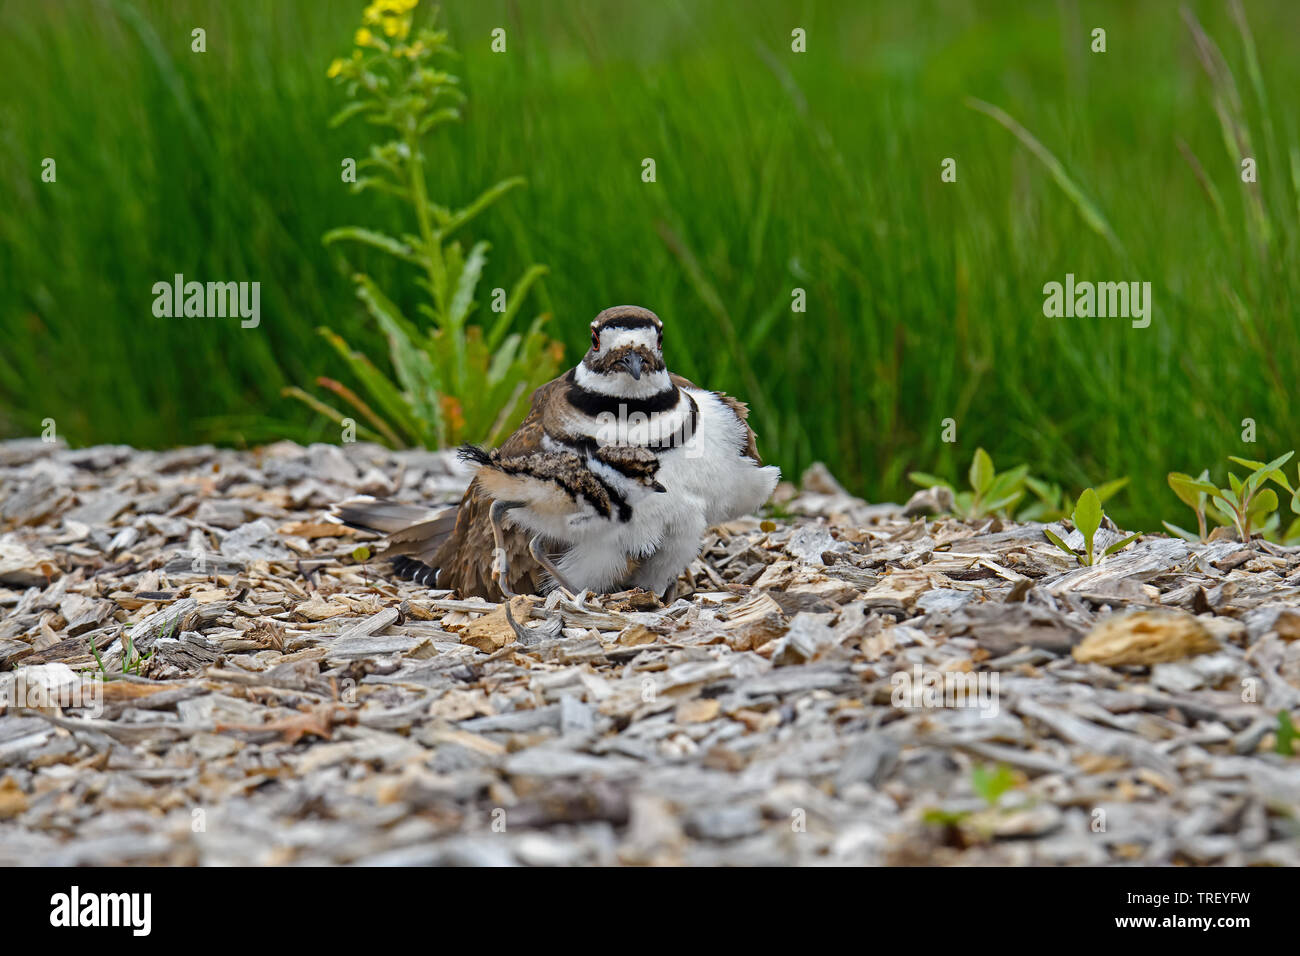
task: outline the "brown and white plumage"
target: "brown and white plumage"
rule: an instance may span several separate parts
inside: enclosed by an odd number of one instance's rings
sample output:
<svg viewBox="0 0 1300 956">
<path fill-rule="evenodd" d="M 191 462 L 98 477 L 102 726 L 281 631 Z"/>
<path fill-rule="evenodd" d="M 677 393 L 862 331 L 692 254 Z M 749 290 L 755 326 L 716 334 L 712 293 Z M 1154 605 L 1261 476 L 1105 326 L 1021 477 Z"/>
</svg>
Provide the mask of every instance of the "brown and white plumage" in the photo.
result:
<svg viewBox="0 0 1300 956">
<path fill-rule="evenodd" d="M 635 585 L 666 594 L 698 551 L 706 527 L 751 511 L 766 501 L 780 475 L 775 467 L 762 467 L 744 403 L 668 373 L 661 354 L 662 324 L 653 312 L 633 305 L 605 309 L 592 324 L 592 347 L 578 366 L 534 391 L 529 416 L 498 450 L 464 449 L 463 456 L 480 467 L 458 507 L 436 511 L 381 501 L 347 502 L 336 510 L 344 523 L 389 535 L 383 556 L 393 558 L 397 572 L 427 585 L 495 599 L 508 592 L 538 593 L 553 584 L 604 591 Z M 495 576 L 505 569 L 505 585 Z"/>
</svg>

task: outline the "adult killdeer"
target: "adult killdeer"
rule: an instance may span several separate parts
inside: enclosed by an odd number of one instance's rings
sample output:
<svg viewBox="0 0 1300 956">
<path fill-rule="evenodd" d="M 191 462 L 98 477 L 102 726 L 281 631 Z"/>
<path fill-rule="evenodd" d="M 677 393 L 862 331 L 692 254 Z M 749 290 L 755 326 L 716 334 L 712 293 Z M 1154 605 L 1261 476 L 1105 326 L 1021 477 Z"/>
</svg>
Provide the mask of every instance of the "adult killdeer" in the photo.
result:
<svg viewBox="0 0 1300 956">
<path fill-rule="evenodd" d="M 663 324 L 653 312 L 635 305 L 604 309 L 591 324 L 591 346 L 579 365 L 533 392 L 530 414 L 499 449 L 463 448 L 461 457 L 478 464 L 477 474 L 458 507 L 437 510 L 374 500 L 347 501 L 336 508 L 338 519 L 351 526 L 389 535 L 385 551 L 399 574 L 428 585 L 492 599 L 518 592 L 540 593 L 557 584 L 575 593 L 585 588 L 599 593 L 637 586 L 671 599 L 678 576 L 698 553 L 706 528 L 754 511 L 770 496 L 780 476 L 777 467 L 762 465 L 747 418 L 748 406 L 726 395 L 702 389 L 667 370 L 662 355 Z"/>
</svg>

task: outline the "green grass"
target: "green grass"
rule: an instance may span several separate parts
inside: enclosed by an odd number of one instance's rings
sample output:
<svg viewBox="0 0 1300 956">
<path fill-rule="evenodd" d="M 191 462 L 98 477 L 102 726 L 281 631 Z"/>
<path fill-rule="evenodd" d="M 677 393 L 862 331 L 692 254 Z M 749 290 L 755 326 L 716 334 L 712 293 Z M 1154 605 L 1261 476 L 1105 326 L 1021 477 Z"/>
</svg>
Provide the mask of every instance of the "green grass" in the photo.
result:
<svg viewBox="0 0 1300 956">
<path fill-rule="evenodd" d="M 820 458 L 855 491 L 873 498 L 903 498 L 910 469 L 956 478 L 977 446 L 1077 491 L 1127 473 L 1133 484 L 1107 507 L 1124 526 L 1153 528 L 1182 510 L 1164 479 L 1234 455 L 1267 460 L 1300 444 L 1291 402 L 1300 369 L 1300 141 L 1294 92 L 1300 88 L 1300 37 L 1291 0 L 1246 3 L 1258 71 L 1226 3 L 1189 3 L 1231 70 L 1259 170 L 1258 203 L 1242 183 L 1215 110 L 1215 94 L 1175 3 L 801 3 L 678 0 L 657 4 L 478 1 L 443 5 L 470 98 L 465 124 L 447 129 L 431 162 L 435 194 L 455 203 L 514 173 L 530 180 L 476 226 L 494 245 L 481 290 L 508 285 L 531 260 L 549 265 L 536 305 L 555 314 L 547 329 L 580 356 L 588 320 L 603 306 L 629 301 L 652 307 L 665 319 L 670 367 L 750 401 L 761 450 L 791 475 Z M 279 392 L 325 373 L 354 385 L 314 329 L 325 323 L 382 362 L 388 351 L 351 293 L 350 269 L 363 266 L 411 312 L 421 295 L 380 255 L 322 246 L 325 230 L 352 223 L 396 231 L 400 207 L 350 195 L 338 176 L 343 156 L 360 156 L 365 130 L 325 126 L 343 99 L 324 73 L 332 57 L 347 53 L 360 2 L 139 2 L 0 3 L 8 86 L 0 114 L 0 434 L 35 434 L 48 416 L 69 441 L 161 446 L 205 440 L 337 439 L 337 431 Z M 151 286 L 179 271 L 189 279 L 261 281 L 262 326 L 245 330 L 230 320 L 153 318 Z M 1071 272 L 1082 280 L 1150 280 L 1156 307 L 1150 329 L 1123 320 L 1044 318 L 1042 286 Z M 999 108 L 1060 164 L 1055 167 L 970 99 Z M 1108 53 L 1088 52 L 1091 27 L 1107 28 Z M 808 54 L 789 52 L 792 27 L 808 30 Z M 509 52 L 489 52 L 489 31 L 507 28 Z M 958 183 L 940 183 L 940 160 L 957 158 Z M 42 157 L 57 158 L 58 183 L 40 182 Z M 206 28 L 208 53 L 190 53 L 190 30 Z M 1241 419 L 1257 420 L 1258 445 L 1241 442 Z M 641 158 L 656 158 L 658 183 L 641 182 Z M 790 313 L 793 287 L 807 289 L 807 313 Z M 947 417 L 957 419 L 957 445 L 939 440 Z"/>
</svg>

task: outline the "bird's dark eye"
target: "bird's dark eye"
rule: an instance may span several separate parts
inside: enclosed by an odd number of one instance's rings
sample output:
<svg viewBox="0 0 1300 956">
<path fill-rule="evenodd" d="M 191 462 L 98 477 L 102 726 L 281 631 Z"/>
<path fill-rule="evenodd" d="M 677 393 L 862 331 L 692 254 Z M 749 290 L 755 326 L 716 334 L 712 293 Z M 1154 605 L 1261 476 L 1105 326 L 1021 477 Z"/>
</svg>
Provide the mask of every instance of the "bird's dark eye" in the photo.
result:
<svg viewBox="0 0 1300 956">
<path fill-rule="evenodd" d="M 599 351 L 600 343 L 599 337 L 599 333 L 593 330 L 592 335 L 592 351 Z"/>
<path fill-rule="evenodd" d="M 662 349 L 663 337 L 663 333 L 660 329 L 657 335 L 657 348 Z"/>
</svg>

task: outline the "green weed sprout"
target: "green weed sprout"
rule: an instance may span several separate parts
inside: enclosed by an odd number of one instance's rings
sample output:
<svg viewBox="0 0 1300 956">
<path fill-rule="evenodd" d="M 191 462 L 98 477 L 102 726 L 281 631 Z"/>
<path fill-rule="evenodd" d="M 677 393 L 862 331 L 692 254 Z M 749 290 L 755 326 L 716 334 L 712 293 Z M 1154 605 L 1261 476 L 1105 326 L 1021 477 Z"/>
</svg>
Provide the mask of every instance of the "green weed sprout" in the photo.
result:
<svg viewBox="0 0 1300 956">
<path fill-rule="evenodd" d="M 1240 541 L 1248 541 L 1258 530 L 1271 536 L 1280 525 L 1280 516 L 1276 515 L 1280 502 L 1277 492 L 1265 483 L 1271 481 L 1289 494 L 1292 511 L 1300 515 L 1300 479 L 1294 489 L 1281 468 L 1295 455 L 1293 450 L 1267 463 L 1231 456 L 1229 460 L 1252 470 L 1244 479 L 1232 472 L 1228 474 L 1229 486 L 1223 489 L 1210 481 L 1208 471 L 1203 471 L 1198 479 L 1177 471 L 1169 473 L 1167 480 L 1174 493 L 1196 513 L 1199 531 L 1195 535 L 1165 521 L 1165 527 L 1173 533 L 1188 540 L 1203 541 L 1207 539 L 1207 516 L 1234 529 Z M 1300 531 L 1300 518 L 1288 530 L 1286 537 L 1290 538 Z"/>
<path fill-rule="evenodd" d="M 968 473 L 970 491 L 958 491 L 946 480 L 924 472 L 911 472 L 908 479 L 923 487 L 947 487 L 953 494 L 955 515 L 965 519 L 977 519 L 999 514 L 1009 517 L 1010 511 L 1024 496 L 1028 466 L 1022 465 L 998 474 L 989 455 L 982 447 L 976 449 Z"/>
<path fill-rule="evenodd" d="M 1295 741 L 1300 737 L 1300 732 L 1296 729 L 1289 713 L 1285 710 L 1280 710 L 1277 715 L 1278 727 L 1275 736 L 1275 752 L 1282 756 L 1294 756 L 1295 751 L 1294 746 Z"/>
<path fill-rule="evenodd" d="M 1133 534 L 1108 546 L 1099 555 L 1095 550 L 1095 536 L 1103 521 L 1104 513 L 1099 495 L 1094 489 L 1088 488 L 1081 494 L 1071 516 L 1073 524 L 1083 537 L 1084 549 L 1082 555 L 1070 547 L 1057 535 L 1049 529 L 1044 528 L 1044 534 L 1056 547 L 1085 566 L 1094 566 L 1106 557 L 1117 553 L 1137 538 L 1140 534 Z"/>
</svg>

